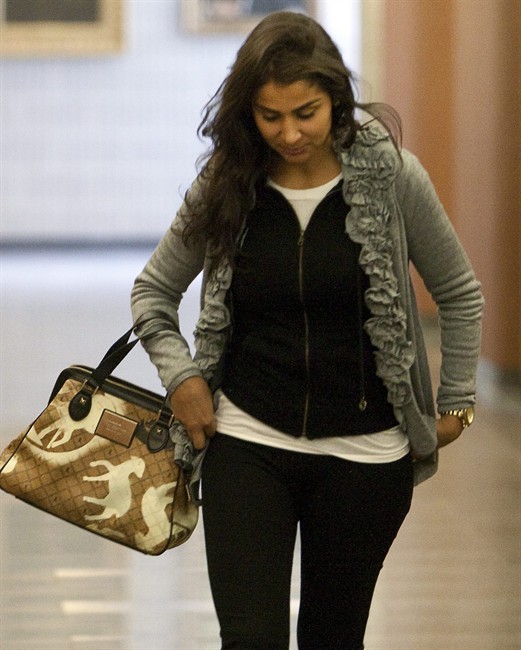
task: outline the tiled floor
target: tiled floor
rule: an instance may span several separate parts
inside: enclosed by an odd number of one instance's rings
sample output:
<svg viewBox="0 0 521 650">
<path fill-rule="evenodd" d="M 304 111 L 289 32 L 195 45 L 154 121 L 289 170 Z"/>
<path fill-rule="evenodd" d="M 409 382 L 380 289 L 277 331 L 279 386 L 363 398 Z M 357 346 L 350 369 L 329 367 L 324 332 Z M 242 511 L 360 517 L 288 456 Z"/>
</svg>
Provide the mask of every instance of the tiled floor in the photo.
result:
<svg viewBox="0 0 521 650">
<path fill-rule="evenodd" d="M 461 440 L 443 451 L 439 474 L 417 489 L 412 510 L 388 558 L 376 592 L 366 640 L 366 650 L 519 650 L 521 646 L 521 478 L 520 466 L 521 395 L 496 392 L 482 384 L 477 421 Z M 0 646 L 3 650 L 202 650 L 219 648 L 218 633 L 206 575 L 201 525 L 187 544 L 158 558 L 146 557 L 95 537 L 40 512 L 1 493 Z M 148 251 L 127 252 L 106 250 L 88 253 L 72 250 L 65 253 L 3 253 L 1 272 L 0 441 L 2 448 L 44 405 L 58 371 L 73 362 L 95 365 L 107 346 L 130 325 L 128 294 L 134 277 L 148 257 Z M 141 351 L 136 350 L 119 372 L 127 379 L 160 389 L 153 369 Z M 196 290 L 188 292 L 184 319 L 189 333 L 197 308 Z M 298 568 L 296 564 L 292 603 L 294 615 L 298 604 Z M 432 353 L 433 367 L 437 366 L 437 355 Z M 435 344 L 436 334 L 428 334 Z"/>
</svg>

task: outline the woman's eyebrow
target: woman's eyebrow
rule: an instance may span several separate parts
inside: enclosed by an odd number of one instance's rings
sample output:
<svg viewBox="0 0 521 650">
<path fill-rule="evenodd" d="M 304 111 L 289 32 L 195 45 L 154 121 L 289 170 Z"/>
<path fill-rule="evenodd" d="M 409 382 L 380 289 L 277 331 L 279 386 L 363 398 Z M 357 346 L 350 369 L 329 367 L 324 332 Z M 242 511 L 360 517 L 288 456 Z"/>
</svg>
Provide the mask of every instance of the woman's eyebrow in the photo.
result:
<svg viewBox="0 0 521 650">
<path fill-rule="evenodd" d="M 321 98 L 316 98 L 292 110 L 292 112 L 296 113 L 310 108 L 321 102 Z M 281 112 L 266 106 L 254 101 L 254 107 L 261 110 L 271 113 L 275 114 L 279 114 Z"/>
</svg>

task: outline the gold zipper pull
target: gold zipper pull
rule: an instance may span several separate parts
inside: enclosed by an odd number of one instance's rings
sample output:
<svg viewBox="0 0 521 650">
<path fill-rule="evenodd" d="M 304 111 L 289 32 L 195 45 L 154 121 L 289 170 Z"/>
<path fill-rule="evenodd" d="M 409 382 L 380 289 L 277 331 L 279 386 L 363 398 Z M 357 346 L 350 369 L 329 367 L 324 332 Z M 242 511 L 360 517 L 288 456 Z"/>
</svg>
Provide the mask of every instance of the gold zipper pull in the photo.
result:
<svg viewBox="0 0 521 650">
<path fill-rule="evenodd" d="M 367 402 L 364 395 L 362 397 L 359 402 L 359 410 L 363 412 L 364 411 L 366 410 L 367 406 Z"/>
</svg>

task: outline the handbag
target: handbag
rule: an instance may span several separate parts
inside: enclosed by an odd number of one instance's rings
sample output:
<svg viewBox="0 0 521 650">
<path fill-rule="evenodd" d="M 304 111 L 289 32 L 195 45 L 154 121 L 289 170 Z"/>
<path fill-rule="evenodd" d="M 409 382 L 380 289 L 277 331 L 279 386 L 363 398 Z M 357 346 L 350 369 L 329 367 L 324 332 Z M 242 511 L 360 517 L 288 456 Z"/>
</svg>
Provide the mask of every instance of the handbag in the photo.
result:
<svg viewBox="0 0 521 650">
<path fill-rule="evenodd" d="M 186 541 L 195 529 L 198 519 L 198 506 L 188 488 L 188 471 L 174 459 L 174 445 L 168 432 L 173 417 L 166 398 L 115 377 L 111 373 L 137 343 L 138 339 L 130 341 L 131 329 L 111 346 L 96 369 L 80 365 L 71 366 L 60 372 L 47 406 L 32 424 L 6 447 L 0 456 L 0 488 L 31 505 L 91 532 L 146 554 L 157 555 Z"/>
</svg>

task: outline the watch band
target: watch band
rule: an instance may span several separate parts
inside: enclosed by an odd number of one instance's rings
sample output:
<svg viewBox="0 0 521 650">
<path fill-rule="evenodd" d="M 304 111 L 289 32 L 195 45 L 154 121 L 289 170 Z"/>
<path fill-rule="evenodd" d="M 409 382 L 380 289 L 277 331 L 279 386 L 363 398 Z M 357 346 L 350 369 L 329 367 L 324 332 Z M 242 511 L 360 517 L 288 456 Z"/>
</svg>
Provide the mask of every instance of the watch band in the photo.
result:
<svg viewBox="0 0 521 650">
<path fill-rule="evenodd" d="M 474 407 L 466 407 L 466 408 L 450 410 L 441 412 L 442 416 L 446 414 L 455 416 L 459 418 L 462 424 L 463 428 L 469 427 L 472 423 L 474 419 Z"/>
</svg>

